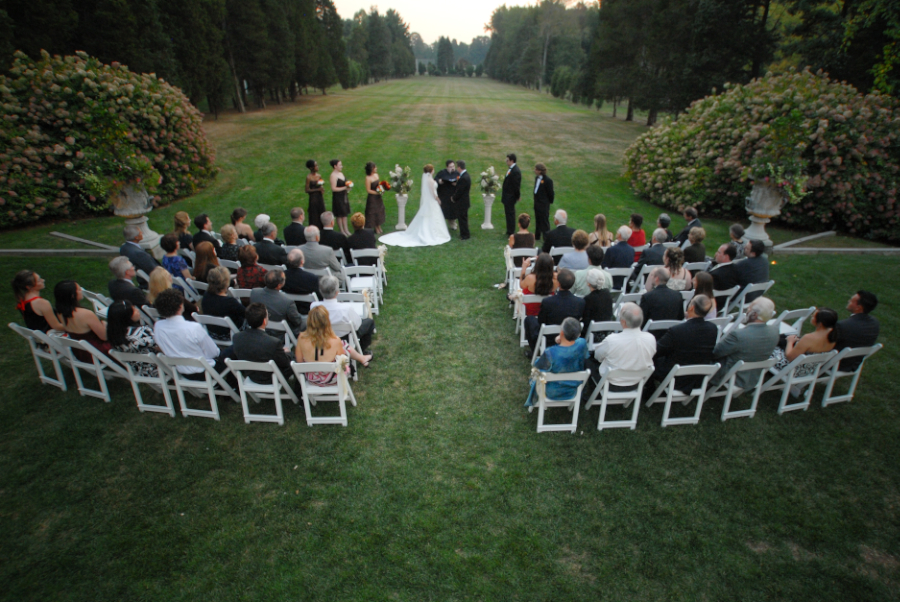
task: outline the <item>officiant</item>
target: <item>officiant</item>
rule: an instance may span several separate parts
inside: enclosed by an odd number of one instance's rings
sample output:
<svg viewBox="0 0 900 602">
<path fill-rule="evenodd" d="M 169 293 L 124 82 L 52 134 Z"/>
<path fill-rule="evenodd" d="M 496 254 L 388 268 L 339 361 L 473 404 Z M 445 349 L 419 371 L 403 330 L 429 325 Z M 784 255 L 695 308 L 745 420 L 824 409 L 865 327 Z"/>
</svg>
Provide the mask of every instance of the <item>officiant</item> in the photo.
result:
<svg viewBox="0 0 900 602">
<path fill-rule="evenodd" d="M 438 173 L 435 179 L 438 183 L 437 192 L 441 205 L 441 209 L 445 220 L 447 220 L 448 228 L 455 230 L 457 229 L 457 214 L 455 205 L 452 201 L 452 197 L 459 175 L 456 171 L 456 166 L 454 161 L 448 160 L 445 168 Z"/>
</svg>

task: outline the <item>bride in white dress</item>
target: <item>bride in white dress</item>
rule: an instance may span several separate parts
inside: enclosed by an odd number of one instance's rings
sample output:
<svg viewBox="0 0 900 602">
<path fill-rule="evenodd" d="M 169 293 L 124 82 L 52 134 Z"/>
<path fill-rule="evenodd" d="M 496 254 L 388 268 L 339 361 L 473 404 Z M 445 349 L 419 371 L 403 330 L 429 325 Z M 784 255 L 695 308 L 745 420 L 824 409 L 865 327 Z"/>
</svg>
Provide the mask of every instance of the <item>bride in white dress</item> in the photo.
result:
<svg viewBox="0 0 900 602">
<path fill-rule="evenodd" d="M 404 247 L 431 246 L 443 244 L 450 241 L 451 237 L 447 228 L 437 195 L 437 185 L 433 178 L 433 165 L 425 165 L 421 187 L 421 198 L 419 210 L 406 231 L 399 231 L 381 236 L 379 241 L 386 244 Z"/>
</svg>

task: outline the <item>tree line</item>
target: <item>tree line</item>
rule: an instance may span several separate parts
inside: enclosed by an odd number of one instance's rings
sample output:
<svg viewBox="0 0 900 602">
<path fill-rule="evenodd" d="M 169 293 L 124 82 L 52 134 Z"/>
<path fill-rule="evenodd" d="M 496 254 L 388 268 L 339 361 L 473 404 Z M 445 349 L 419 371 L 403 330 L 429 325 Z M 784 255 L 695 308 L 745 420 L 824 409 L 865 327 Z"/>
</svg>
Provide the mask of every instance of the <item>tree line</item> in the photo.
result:
<svg viewBox="0 0 900 602">
<path fill-rule="evenodd" d="M 485 61 L 485 71 L 493 78 L 538 89 L 549 87 L 552 94 L 590 105 L 611 101 L 615 110 L 621 102 L 626 105 L 626 119 L 631 120 L 636 109 L 648 111 L 648 124 L 654 124 L 660 111 L 678 115 L 695 100 L 721 89 L 726 82 L 745 83 L 771 70 L 779 72 L 808 66 L 828 72 L 832 78 L 849 82 L 864 92 L 873 89 L 893 94 L 897 79 L 895 64 L 900 64 L 900 3 L 890 0 L 605 0 L 601 3 L 545 0 L 533 6 L 497 8 L 490 21 L 491 43 Z"/>
<path fill-rule="evenodd" d="M 484 61 L 490 46 L 490 36 L 477 36 L 468 44 L 443 36 L 431 44 L 426 44 L 419 34 L 413 32 L 412 37 L 413 50 L 416 58 L 423 61 L 427 61 L 435 65 L 438 70 L 445 74 L 451 70 L 464 71 L 470 66 L 480 66 Z"/>
<path fill-rule="evenodd" d="M 0 7 L 0 72 L 7 72 L 17 49 L 36 59 L 43 48 L 52 54 L 69 55 L 80 49 L 106 63 L 120 62 L 136 72 L 154 73 L 182 89 L 195 106 L 204 101 L 214 113 L 231 103 L 242 112 L 250 100 L 260 107 L 295 97 L 307 88 L 324 90 L 338 83 L 347 88 L 389 77 L 403 77 L 416 73 L 409 27 L 394 9 L 381 14 L 373 7 L 369 12 L 359 11 L 352 19 L 342 20 L 331 0 L 6 0 Z"/>
</svg>

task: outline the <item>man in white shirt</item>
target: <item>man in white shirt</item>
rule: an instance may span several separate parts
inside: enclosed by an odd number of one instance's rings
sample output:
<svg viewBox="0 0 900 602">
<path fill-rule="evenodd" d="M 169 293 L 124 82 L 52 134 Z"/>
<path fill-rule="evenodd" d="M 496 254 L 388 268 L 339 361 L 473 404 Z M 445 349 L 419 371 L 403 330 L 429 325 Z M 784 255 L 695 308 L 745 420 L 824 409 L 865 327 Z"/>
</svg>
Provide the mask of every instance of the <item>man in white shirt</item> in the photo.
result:
<svg viewBox="0 0 900 602">
<path fill-rule="evenodd" d="M 641 308 L 635 303 L 625 303 L 620 310 L 620 321 L 624 331 L 608 335 L 595 350 L 594 359 L 600 363 L 599 372 L 601 377 L 614 369 L 638 371 L 654 367 L 653 358 L 656 352 L 656 339 L 652 334 L 641 331 L 643 316 Z M 616 378 L 610 380 L 610 391 L 619 391 L 633 388 L 639 381 L 632 378 Z"/>
<path fill-rule="evenodd" d="M 227 367 L 224 362 L 225 358 L 233 357 L 231 347 L 220 349 L 207 333 L 203 326 L 195 322 L 188 322 L 183 318 L 184 302 L 183 292 L 171 288 L 160 292 L 155 301 L 154 306 L 160 316 L 154 327 L 154 337 L 157 344 L 166 356 L 176 358 L 196 358 L 205 360 L 217 372 L 222 373 Z M 205 372 L 197 367 L 180 366 L 176 369 L 187 378 L 193 380 L 205 380 Z"/>
<path fill-rule="evenodd" d="M 369 349 L 374 328 L 374 319 L 361 317 L 349 303 L 342 303 L 337 300 L 339 289 L 338 280 L 332 276 L 325 276 L 319 279 L 319 289 L 323 297 L 322 301 L 313 302 L 310 306 L 310 310 L 321 305 L 328 310 L 331 324 L 349 323 L 355 331 L 359 339 L 364 355 L 371 355 Z"/>
</svg>

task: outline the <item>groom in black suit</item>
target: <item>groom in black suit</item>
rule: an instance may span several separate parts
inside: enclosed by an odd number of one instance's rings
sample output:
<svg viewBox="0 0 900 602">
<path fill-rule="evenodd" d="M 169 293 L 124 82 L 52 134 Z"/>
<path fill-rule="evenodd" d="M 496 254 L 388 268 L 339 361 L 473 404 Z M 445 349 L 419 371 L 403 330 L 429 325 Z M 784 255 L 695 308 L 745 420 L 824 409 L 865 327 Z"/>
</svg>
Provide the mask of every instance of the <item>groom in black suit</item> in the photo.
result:
<svg viewBox="0 0 900 602">
<path fill-rule="evenodd" d="M 502 186 L 502 193 L 501 200 L 504 207 L 506 222 L 506 237 L 512 236 L 516 231 L 516 220 L 515 204 L 519 201 L 521 194 L 521 172 L 516 164 L 517 156 L 513 153 L 508 153 L 506 161 L 508 166 L 508 170 Z"/>
<path fill-rule="evenodd" d="M 470 199 L 471 179 L 466 169 L 466 161 L 460 160 L 455 163 L 459 171 L 458 180 L 452 197 L 452 201 L 455 207 L 455 213 L 458 219 L 460 234 L 460 240 L 466 240 L 470 238 L 470 234 L 468 222 L 468 212 L 470 205 Z"/>
</svg>

